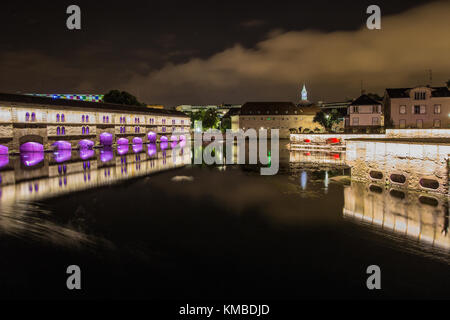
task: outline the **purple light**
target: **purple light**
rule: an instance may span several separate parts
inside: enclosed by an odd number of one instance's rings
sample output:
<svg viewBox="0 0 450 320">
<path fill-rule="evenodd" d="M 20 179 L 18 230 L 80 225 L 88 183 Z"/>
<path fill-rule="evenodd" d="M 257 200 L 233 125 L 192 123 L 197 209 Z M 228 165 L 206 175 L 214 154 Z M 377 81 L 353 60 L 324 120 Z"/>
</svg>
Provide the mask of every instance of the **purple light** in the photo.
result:
<svg viewBox="0 0 450 320">
<path fill-rule="evenodd" d="M 112 148 L 108 147 L 106 147 L 100 150 L 100 160 L 103 162 L 108 162 L 112 160 L 114 156 Z"/>
<path fill-rule="evenodd" d="M 149 142 L 154 143 L 156 142 L 157 138 L 157 134 L 155 132 L 149 131 L 147 135 Z"/>
<path fill-rule="evenodd" d="M 104 145 L 105 146 L 111 146 L 113 142 L 113 135 L 110 133 L 105 132 L 101 134 L 100 133 L 99 139 L 100 137 L 100 144 Z"/>
<path fill-rule="evenodd" d="M 23 144 L 22 144 L 19 149 L 21 153 L 24 152 L 36 152 L 40 153 L 44 152 L 44 148 L 42 144 L 35 142 L 28 142 Z"/>
<path fill-rule="evenodd" d="M 134 153 L 138 153 L 142 151 L 143 150 L 143 146 L 141 142 L 140 144 L 133 144 L 132 148 Z"/>
<path fill-rule="evenodd" d="M 180 140 L 179 146 L 182 148 L 184 148 L 186 145 L 186 140 Z"/>
<path fill-rule="evenodd" d="M 65 162 L 71 159 L 71 150 L 61 150 L 63 151 L 54 152 L 53 155 L 54 160 L 58 163 Z"/>
<path fill-rule="evenodd" d="M 179 138 L 180 141 L 186 141 L 186 137 L 184 135 L 180 135 Z"/>
<path fill-rule="evenodd" d="M 81 159 L 86 160 L 93 157 L 95 155 L 95 151 L 91 149 L 80 149 L 79 151 L 80 157 Z"/>
<path fill-rule="evenodd" d="M 160 149 L 163 150 L 167 149 L 168 147 L 168 143 L 167 141 L 165 142 L 161 142 L 160 145 Z"/>
<path fill-rule="evenodd" d="M 174 141 L 172 142 L 171 143 L 171 148 L 173 149 L 177 147 L 177 143 L 178 142 Z"/>
<path fill-rule="evenodd" d="M 143 142 L 142 138 L 138 137 L 134 137 L 132 141 L 133 144 L 142 144 Z"/>
<path fill-rule="evenodd" d="M 120 145 L 127 145 L 129 144 L 129 140 L 125 138 L 120 138 L 117 140 L 117 144 Z"/>
<path fill-rule="evenodd" d="M 21 161 L 25 166 L 29 167 L 34 166 L 38 164 L 44 160 L 44 154 L 45 153 L 41 152 L 25 151 L 20 154 Z"/>
<path fill-rule="evenodd" d="M 172 135 L 170 139 L 172 142 L 177 142 L 178 141 L 178 137 L 174 135 Z"/>
<path fill-rule="evenodd" d="M 57 141 L 51 145 L 56 148 L 58 150 L 71 150 L 71 143 L 66 141 Z"/>
<path fill-rule="evenodd" d="M 9 164 L 9 156 L 7 155 L 0 155 L 0 168 L 2 168 L 7 165 Z"/>
<path fill-rule="evenodd" d="M 149 144 L 148 147 L 148 156 L 151 157 L 155 155 L 156 155 L 157 151 L 157 147 L 156 144 Z"/>
<path fill-rule="evenodd" d="M 129 149 L 129 148 L 128 144 L 124 144 L 122 145 L 118 145 L 117 150 L 117 151 L 119 155 L 123 155 L 127 153 Z"/>
<path fill-rule="evenodd" d="M 80 149 L 88 149 L 93 148 L 93 147 L 95 143 L 93 141 L 86 139 L 82 139 L 84 140 L 80 140 L 78 144 L 80 147 Z"/>
<path fill-rule="evenodd" d="M 7 155 L 9 154 L 9 150 L 7 146 L 1 145 L 0 146 L 0 155 Z"/>
<path fill-rule="evenodd" d="M 160 142 L 167 142 L 168 140 L 169 139 L 165 136 L 161 136 L 160 138 Z"/>
</svg>

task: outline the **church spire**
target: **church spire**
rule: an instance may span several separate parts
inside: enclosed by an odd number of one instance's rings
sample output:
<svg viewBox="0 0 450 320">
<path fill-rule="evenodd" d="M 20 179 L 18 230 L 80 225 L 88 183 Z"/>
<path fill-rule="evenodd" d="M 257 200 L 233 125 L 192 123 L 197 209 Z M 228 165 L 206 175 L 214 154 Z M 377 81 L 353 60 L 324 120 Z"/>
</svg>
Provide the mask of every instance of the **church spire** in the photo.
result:
<svg viewBox="0 0 450 320">
<path fill-rule="evenodd" d="M 307 96 L 307 92 L 305 84 L 303 84 L 303 88 L 301 92 L 301 100 L 305 101 L 308 100 Z"/>
</svg>

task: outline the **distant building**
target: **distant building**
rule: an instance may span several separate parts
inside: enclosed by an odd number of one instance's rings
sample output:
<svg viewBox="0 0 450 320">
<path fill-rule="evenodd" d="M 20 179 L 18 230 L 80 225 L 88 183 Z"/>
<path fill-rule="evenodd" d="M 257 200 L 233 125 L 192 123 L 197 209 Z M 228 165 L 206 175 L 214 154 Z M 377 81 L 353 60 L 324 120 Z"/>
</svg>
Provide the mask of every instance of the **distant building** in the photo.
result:
<svg viewBox="0 0 450 320">
<path fill-rule="evenodd" d="M 179 111 L 188 113 L 192 113 L 199 112 L 209 109 L 215 109 L 218 113 L 220 118 L 222 118 L 229 110 L 234 109 L 240 109 L 242 105 L 238 104 L 223 104 L 219 105 L 181 105 L 176 107 L 176 110 Z"/>
<path fill-rule="evenodd" d="M 301 94 L 301 101 L 296 105 L 300 107 L 309 106 L 313 106 L 314 104 L 314 103 L 308 100 L 308 92 L 307 92 L 305 84 L 303 84 L 303 87 L 300 94 Z"/>
<path fill-rule="evenodd" d="M 382 107 L 382 103 L 369 97 L 368 95 L 364 94 L 349 104 L 348 108 L 348 116 L 346 117 L 345 130 L 348 132 L 368 132 L 376 132 L 380 130 L 384 125 L 384 120 Z"/>
<path fill-rule="evenodd" d="M 104 95 L 102 94 L 54 94 L 56 93 L 51 94 L 47 94 L 29 93 L 30 94 L 25 94 L 27 95 L 40 97 L 44 97 L 56 99 L 60 99 L 75 100 L 79 101 L 96 102 L 103 102 Z"/>
<path fill-rule="evenodd" d="M 318 123 L 313 122 L 314 116 L 321 110 L 316 106 L 310 106 L 300 107 L 290 102 L 247 102 L 242 106 L 239 114 L 231 115 L 232 126 L 232 130 L 243 129 L 241 130 L 253 129 L 258 130 L 262 128 L 267 129 L 270 136 L 270 129 L 279 129 L 280 138 L 289 138 L 290 133 L 305 132 L 323 132 L 324 128 Z"/>
<path fill-rule="evenodd" d="M 387 88 L 384 100 L 384 105 L 386 112 L 386 122 L 387 126 L 395 128 L 450 128 L 450 92 L 448 87 L 436 87 L 421 86 L 413 88 Z"/>
</svg>

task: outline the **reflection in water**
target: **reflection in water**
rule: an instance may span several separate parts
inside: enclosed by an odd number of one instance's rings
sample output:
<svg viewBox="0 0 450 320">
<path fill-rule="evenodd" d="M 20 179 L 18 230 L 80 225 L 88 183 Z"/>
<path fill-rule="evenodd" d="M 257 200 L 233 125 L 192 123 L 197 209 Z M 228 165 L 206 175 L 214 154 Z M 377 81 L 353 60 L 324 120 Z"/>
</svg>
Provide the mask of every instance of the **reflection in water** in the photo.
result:
<svg viewBox="0 0 450 320">
<path fill-rule="evenodd" d="M 127 144 L 121 144 L 123 145 L 118 145 L 117 147 L 117 151 L 119 155 L 123 155 L 127 153 L 128 153 L 129 149 L 129 145 Z"/>
<path fill-rule="evenodd" d="M 44 160 L 44 152 L 22 152 L 20 155 L 21 161 L 26 167 L 30 167 L 34 166 L 38 164 Z"/>
<path fill-rule="evenodd" d="M 53 153 L 53 157 L 56 162 L 59 163 L 68 161 L 71 159 L 72 151 L 70 150 L 61 150 Z"/>
<path fill-rule="evenodd" d="M 132 147 L 134 153 L 138 153 L 142 152 L 143 148 L 143 144 L 141 143 L 136 143 L 138 144 L 133 144 Z"/>
<path fill-rule="evenodd" d="M 446 196 L 431 195 L 423 193 L 405 190 L 393 189 L 389 191 L 382 186 L 365 184 L 358 182 L 352 182 L 351 186 L 347 186 L 344 190 L 345 204 L 343 211 L 344 217 L 353 219 L 379 227 L 385 232 L 393 232 L 399 238 L 405 237 L 423 244 L 428 244 L 436 248 L 443 249 L 446 251 L 450 251 L 450 237 L 448 233 L 449 225 L 448 200 Z"/>
<path fill-rule="evenodd" d="M 113 149 L 110 147 L 105 147 L 101 149 L 100 150 L 100 158 L 101 162 L 105 163 L 110 161 L 113 159 L 114 155 Z"/>
<path fill-rule="evenodd" d="M 0 173 L 0 205 L 21 200 L 33 200 L 51 197 L 64 193 L 76 191 L 99 186 L 132 177 L 144 175 L 190 163 L 189 152 L 179 148 L 168 151 L 157 151 L 156 145 L 149 145 L 149 157 L 144 153 L 134 153 L 128 154 L 118 148 L 116 162 L 113 148 L 103 148 L 98 150 L 83 150 L 75 151 L 63 150 L 49 154 L 32 152 L 28 153 L 22 153 L 19 158 L 11 158 L 12 166 L 6 166 Z M 21 168 L 22 163 L 28 168 L 24 172 Z M 96 151 L 99 155 L 99 162 L 95 157 Z M 128 151 L 128 146 L 123 145 L 124 150 Z M 38 163 L 43 165 L 35 167 Z M 115 173 L 121 172 L 120 176 Z M 108 167 L 103 166 L 108 163 Z"/>
<path fill-rule="evenodd" d="M 0 168 L 2 168 L 9 164 L 9 156 L 7 155 L 0 155 Z"/>
<path fill-rule="evenodd" d="M 308 176 L 306 171 L 302 171 L 301 174 L 300 179 L 300 183 L 302 190 L 305 190 L 306 189 Z"/>
<path fill-rule="evenodd" d="M 171 152 L 162 151 L 158 152 L 155 145 L 149 145 L 149 157 L 144 153 L 122 154 L 118 149 L 116 158 L 113 149 L 107 148 L 97 150 L 99 157 L 95 158 L 96 150 L 60 151 L 49 154 L 32 152 L 21 154 L 20 158 L 11 158 L 12 166 L 5 167 L 0 173 L 0 233 L 40 241 L 45 240 L 63 246 L 110 246 L 110 242 L 83 233 L 78 225 L 75 229 L 57 224 L 48 217 L 49 213 L 31 202 L 78 191 L 108 185 L 134 177 L 143 176 L 156 172 L 185 165 L 190 163 L 189 152 L 177 148 Z M 27 166 L 24 173 L 21 164 Z M 41 162 L 42 166 L 32 167 Z M 7 157 L 4 162 L 8 164 Z"/>
<path fill-rule="evenodd" d="M 148 155 L 149 157 L 153 157 L 157 152 L 157 148 L 156 144 L 152 143 L 151 143 L 149 144 L 148 145 Z"/>
<path fill-rule="evenodd" d="M 82 160 L 86 160 L 92 158 L 94 155 L 95 157 L 95 151 L 91 149 L 80 149 L 79 151 L 79 155 Z"/>
</svg>

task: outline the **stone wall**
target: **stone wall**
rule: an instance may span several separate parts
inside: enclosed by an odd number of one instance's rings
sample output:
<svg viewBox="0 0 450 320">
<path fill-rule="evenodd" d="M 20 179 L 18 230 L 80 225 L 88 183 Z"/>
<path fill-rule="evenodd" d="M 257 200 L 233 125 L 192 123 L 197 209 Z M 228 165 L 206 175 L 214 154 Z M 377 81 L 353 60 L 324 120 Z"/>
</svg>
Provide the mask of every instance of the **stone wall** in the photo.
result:
<svg viewBox="0 0 450 320">
<path fill-rule="evenodd" d="M 385 141 L 387 142 L 376 141 L 372 142 L 364 141 L 352 140 L 347 142 L 346 157 L 347 164 L 351 167 L 352 180 L 374 182 L 389 185 L 393 185 L 404 188 L 429 192 L 448 193 L 448 167 L 447 163 L 450 152 L 450 144 L 401 143 Z M 439 184 L 437 188 L 425 187 L 427 180 L 436 182 Z"/>
<path fill-rule="evenodd" d="M 386 129 L 386 137 L 389 138 L 450 138 L 450 129 Z"/>
</svg>

